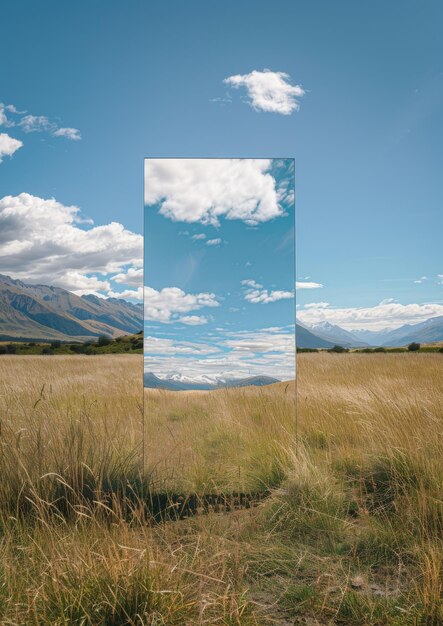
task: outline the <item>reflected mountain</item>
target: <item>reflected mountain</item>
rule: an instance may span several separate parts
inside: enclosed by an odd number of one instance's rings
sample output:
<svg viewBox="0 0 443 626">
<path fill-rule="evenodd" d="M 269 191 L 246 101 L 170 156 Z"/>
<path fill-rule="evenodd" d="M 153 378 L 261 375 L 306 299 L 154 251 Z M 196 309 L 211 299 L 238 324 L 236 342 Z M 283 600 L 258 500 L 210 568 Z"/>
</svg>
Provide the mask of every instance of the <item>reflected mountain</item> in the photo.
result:
<svg viewBox="0 0 443 626">
<path fill-rule="evenodd" d="M 213 390 L 223 388 L 231 388 L 251 386 L 264 386 L 280 382 L 278 379 L 268 376 L 261 375 L 238 379 L 233 379 L 211 383 L 203 383 L 188 381 L 189 382 L 171 379 L 161 379 L 151 372 L 144 373 L 144 384 L 145 388 L 162 389 L 173 391 L 202 390 Z"/>
</svg>

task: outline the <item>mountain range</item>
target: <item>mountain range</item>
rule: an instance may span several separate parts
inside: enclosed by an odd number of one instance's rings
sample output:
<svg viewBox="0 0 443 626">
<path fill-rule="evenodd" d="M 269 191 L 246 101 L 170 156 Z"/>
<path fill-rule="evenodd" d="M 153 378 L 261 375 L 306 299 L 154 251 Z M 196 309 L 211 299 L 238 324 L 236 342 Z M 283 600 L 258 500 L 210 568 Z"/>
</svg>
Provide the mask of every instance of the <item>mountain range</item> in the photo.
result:
<svg viewBox="0 0 443 626">
<path fill-rule="evenodd" d="M 346 330 L 335 324 L 332 324 L 326 320 L 313 325 L 308 329 L 318 337 L 323 339 L 334 345 L 340 345 L 347 348 L 356 347 L 368 347 L 368 343 L 359 338 L 351 332 Z"/>
<path fill-rule="evenodd" d="M 308 332 L 318 338 L 349 348 L 366 347 L 370 346 L 375 347 L 399 347 L 406 346 L 412 342 L 416 342 L 424 344 L 443 341 L 443 316 L 437 316 L 416 324 L 406 324 L 394 329 L 384 329 L 377 331 L 362 329 L 348 331 L 337 325 L 334 325 L 326 321 L 307 327 Z M 297 346 L 302 347 L 325 347 L 313 345 L 300 346 L 297 339 Z"/>
<path fill-rule="evenodd" d="M 313 332 L 313 330 L 309 329 L 305 326 L 297 322 L 296 327 L 296 344 L 298 348 L 330 348 L 334 346 L 337 342 L 331 341 L 325 337 L 320 336 Z"/>
<path fill-rule="evenodd" d="M 416 324 L 405 324 L 399 328 L 383 332 L 379 335 L 374 336 L 372 340 L 383 346 L 402 346 L 407 345 L 412 342 L 425 343 L 430 343 L 443 341 L 443 316 L 437 316 Z"/>
<path fill-rule="evenodd" d="M 143 304 L 135 304 L 116 298 L 102 298 L 92 295 L 78 296 L 62 288 L 44 285 L 32 285 L 0 274 L 0 340 L 15 340 L 38 341 L 47 340 L 78 341 L 82 342 L 95 339 L 99 336 L 115 337 L 126 334 L 139 332 L 143 327 Z"/>
<path fill-rule="evenodd" d="M 275 383 L 280 382 L 277 378 L 262 375 L 249 377 L 241 379 L 235 379 L 215 382 L 194 382 L 169 378 L 170 379 L 161 379 L 151 372 L 144 373 L 144 386 L 148 388 L 163 389 L 173 391 L 198 390 L 212 390 L 222 388 L 227 388 L 253 386 L 264 386 Z"/>
<path fill-rule="evenodd" d="M 82 342 L 95 339 L 101 335 L 112 337 L 127 334 L 138 333 L 143 327 L 143 303 L 134 304 L 120 298 L 100 298 L 94 295 L 79 296 L 59 287 L 37 284 L 27 284 L 19 280 L 0 274 L 0 341 L 20 340 L 25 341 L 50 341 L 57 340 Z M 372 346 L 395 347 L 407 345 L 412 342 L 427 343 L 443 341 L 443 316 L 438 316 L 416 324 L 407 324 L 395 329 L 385 329 L 378 331 L 363 329 L 349 331 L 329 322 L 325 321 L 310 326 L 297 322 L 296 327 L 296 342 L 298 348 L 307 348 L 328 349 L 337 344 L 347 348 L 354 348 Z"/>
</svg>

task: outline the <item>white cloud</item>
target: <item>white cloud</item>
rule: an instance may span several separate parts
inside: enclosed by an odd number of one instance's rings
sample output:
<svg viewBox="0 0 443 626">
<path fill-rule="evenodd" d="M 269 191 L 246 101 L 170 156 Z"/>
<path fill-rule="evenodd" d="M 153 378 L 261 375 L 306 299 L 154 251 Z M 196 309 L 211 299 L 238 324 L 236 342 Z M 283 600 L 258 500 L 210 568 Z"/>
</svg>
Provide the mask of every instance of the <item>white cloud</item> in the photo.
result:
<svg viewBox="0 0 443 626">
<path fill-rule="evenodd" d="M 413 281 L 416 284 L 421 284 L 429 279 L 427 278 L 429 277 L 425 276 L 420 277 L 420 278 Z"/>
<path fill-rule="evenodd" d="M 190 342 L 166 338 L 150 337 L 145 338 L 145 354 L 144 365 L 145 371 L 151 371 L 161 377 L 187 380 L 197 382 L 203 382 L 213 379 L 214 381 L 258 375 L 270 375 L 282 380 L 294 379 L 295 371 L 295 341 L 294 328 L 276 328 L 258 329 L 254 331 L 231 332 L 226 339 L 215 338 L 210 341 Z"/>
<path fill-rule="evenodd" d="M 153 355 L 157 354 L 166 355 L 205 355 L 218 352 L 218 348 L 205 343 L 174 340 L 160 337 L 146 336 L 144 343 L 144 348 L 145 354 Z"/>
<path fill-rule="evenodd" d="M 384 305 L 396 302 L 397 301 L 393 298 L 385 298 L 387 299 L 383 299 L 380 303 L 380 305 Z"/>
<path fill-rule="evenodd" d="M 6 115 L 4 105 L 0 104 L 0 125 L 6 125 L 8 120 Z"/>
<path fill-rule="evenodd" d="M 275 302 L 284 299 L 289 299 L 294 297 L 294 293 L 290 291 L 276 290 L 267 291 L 263 286 L 252 279 L 247 279 L 242 281 L 242 284 L 245 288 L 244 299 L 254 304 L 262 303 L 265 304 Z"/>
<path fill-rule="evenodd" d="M 298 99 L 305 95 L 305 90 L 299 85 L 291 85 L 289 74 L 282 72 L 274 72 L 268 69 L 261 71 L 254 70 L 248 74 L 240 75 L 234 75 L 224 79 L 224 83 L 234 88 L 245 87 L 249 98 L 249 103 L 255 110 L 289 115 L 300 108 Z"/>
<path fill-rule="evenodd" d="M 312 302 L 314 303 L 309 303 L 305 304 L 305 309 L 324 309 L 329 307 L 330 305 L 329 303 L 325 302 Z"/>
<path fill-rule="evenodd" d="M 73 292 L 78 295 L 93 293 L 97 295 L 101 292 L 107 292 L 111 287 L 109 280 L 101 280 L 96 276 L 88 276 L 76 271 L 67 271 L 63 278 L 63 288 Z"/>
<path fill-rule="evenodd" d="M 127 271 L 116 275 L 112 276 L 112 280 L 117 283 L 126 285 L 131 286 L 138 287 L 142 285 L 143 277 L 143 268 L 129 267 Z"/>
<path fill-rule="evenodd" d="M 317 282 L 297 281 L 296 284 L 296 288 L 297 290 L 302 289 L 312 289 L 323 288 L 323 284 L 317 283 Z"/>
<path fill-rule="evenodd" d="M 16 109 L 13 105 L 6 105 L 0 102 L 0 125 L 3 125 L 7 127 L 11 127 L 15 126 L 15 121 L 11 119 L 6 114 L 6 112 L 10 113 L 21 114 L 26 112 L 21 112 Z"/>
<path fill-rule="evenodd" d="M 172 220 L 193 223 L 197 222 L 218 226 L 221 217 L 231 220 L 240 220 L 253 225 L 270 220 L 286 214 L 278 201 L 275 178 L 269 172 L 273 160 L 265 159 L 145 159 L 145 205 L 159 204 L 159 213 Z"/>
<path fill-rule="evenodd" d="M 21 118 L 19 125 L 25 133 L 40 132 L 53 132 L 57 129 L 57 125 L 50 122 L 47 116 L 36 116 L 29 114 Z"/>
<path fill-rule="evenodd" d="M 120 292 L 111 290 L 107 292 L 106 296 L 110 298 L 129 299 L 133 299 L 141 301 L 143 300 L 143 287 L 139 287 L 137 290 L 129 289 L 124 290 Z"/>
<path fill-rule="evenodd" d="M 208 318 L 204 316 L 191 315 L 189 316 L 183 316 L 179 318 L 178 317 L 178 321 L 184 324 L 189 325 L 200 325 L 207 324 L 208 322 Z"/>
<path fill-rule="evenodd" d="M 222 241 L 221 238 L 216 238 L 206 241 L 206 245 L 209 246 L 218 246 L 220 245 Z"/>
<path fill-rule="evenodd" d="M 387 298 L 375 306 L 371 307 L 334 308 L 330 306 L 324 307 L 312 307 L 298 311 L 297 319 L 304 324 L 310 325 L 325 321 L 341 326 L 347 330 L 360 329 L 380 330 L 386 328 L 392 329 L 405 324 L 412 324 L 424 321 L 432 317 L 443 315 L 443 305 L 434 303 L 420 304 L 410 304 L 404 305 Z"/>
<path fill-rule="evenodd" d="M 20 111 L 12 104 L 6 105 L 0 102 L 0 125 L 4 125 L 8 127 L 17 126 L 25 133 L 40 132 L 46 132 L 56 137 L 64 137 L 71 140 L 81 140 L 81 135 L 78 129 L 70 127 L 60 127 L 57 123 L 50 120 L 47 116 L 43 115 L 38 116 L 29 114 L 25 111 Z M 22 116 L 16 121 L 7 117 L 6 112 L 14 114 L 16 116 Z"/>
<path fill-rule="evenodd" d="M 250 279 L 245 279 L 241 281 L 241 284 L 246 287 L 256 288 L 260 288 L 263 286 L 255 281 L 256 280 Z"/>
<path fill-rule="evenodd" d="M 166 287 L 159 291 L 149 287 L 145 287 L 144 291 L 145 295 L 144 304 L 145 320 L 156 321 L 164 323 L 169 323 L 180 318 L 180 314 L 189 313 L 205 307 L 215 307 L 220 306 L 214 293 L 207 293 L 189 294 L 176 287 Z"/>
<path fill-rule="evenodd" d="M 203 240 L 207 238 L 206 234 L 202 233 L 198 234 L 196 234 L 191 237 L 192 240 Z"/>
<path fill-rule="evenodd" d="M 17 150 L 23 146 L 23 142 L 12 137 L 5 133 L 0 133 L 0 164 L 2 161 L 4 156 L 12 156 Z"/>
<path fill-rule="evenodd" d="M 295 339 L 294 329 L 291 333 L 285 332 L 279 332 L 277 329 L 271 328 L 269 329 L 262 329 L 252 333 L 248 331 L 236 334 L 235 338 L 226 340 L 225 345 L 237 351 L 258 353 L 281 352 L 293 357 L 294 353 Z"/>
<path fill-rule="evenodd" d="M 59 127 L 57 123 L 50 121 L 48 117 L 43 115 L 39 116 L 29 114 L 23 116 L 18 123 L 18 127 L 19 125 L 25 133 L 40 132 L 46 132 L 58 137 L 64 137 L 73 140 L 81 140 L 81 135 L 78 129 L 70 127 Z"/>
<path fill-rule="evenodd" d="M 57 137 L 64 137 L 73 140 L 79 140 L 81 139 L 81 135 L 79 130 L 75 128 L 68 127 L 62 128 L 64 127 L 60 128 L 59 128 L 55 131 L 54 131 L 53 135 Z"/>
<path fill-rule="evenodd" d="M 143 236 L 127 230 L 121 224 L 114 222 L 85 229 L 79 226 L 86 223 L 80 216 L 80 208 L 73 206 L 65 206 L 54 199 L 44 199 L 25 193 L 16 196 L 6 196 L 0 199 L 0 265 L 3 272 L 26 281 L 41 282 L 83 292 L 89 289 L 94 292 L 98 290 L 104 291 L 109 288 L 107 281 L 111 281 L 111 274 L 122 272 L 129 276 L 142 265 L 143 249 Z M 103 280 L 94 275 L 103 275 Z"/>
<path fill-rule="evenodd" d="M 14 105 L 10 104 L 8 105 L 3 105 L 6 111 L 11 112 L 17 114 L 24 114 L 27 112 L 25 111 L 19 111 Z"/>
</svg>

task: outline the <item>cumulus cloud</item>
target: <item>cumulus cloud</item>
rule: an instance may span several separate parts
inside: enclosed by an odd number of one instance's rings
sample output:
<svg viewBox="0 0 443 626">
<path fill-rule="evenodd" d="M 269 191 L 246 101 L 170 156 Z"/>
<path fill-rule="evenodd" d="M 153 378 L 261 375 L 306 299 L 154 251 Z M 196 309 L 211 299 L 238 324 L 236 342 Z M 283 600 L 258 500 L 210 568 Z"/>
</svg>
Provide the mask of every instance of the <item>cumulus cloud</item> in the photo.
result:
<svg viewBox="0 0 443 626">
<path fill-rule="evenodd" d="M 198 342 L 184 341 L 174 338 L 147 337 L 145 341 L 145 356 L 144 363 L 145 371 L 152 371 L 160 377 L 198 382 L 219 381 L 256 375 L 270 375 L 282 380 L 294 379 L 295 371 L 295 336 L 293 327 L 276 327 L 228 333 L 228 337 L 213 337 L 209 335 Z"/>
<path fill-rule="evenodd" d="M 294 293 L 290 291 L 276 290 L 266 290 L 263 286 L 252 279 L 247 279 L 242 281 L 242 285 L 245 287 L 244 299 L 254 304 L 263 303 L 265 304 L 278 301 L 279 300 L 294 298 Z"/>
<path fill-rule="evenodd" d="M 317 307 L 311 306 L 297 312 L 297 319 L 304 324 L 310 325 L 325 321 L 341 326 L 347 330 L 368 329 L 372 330 L 393 329 L 404 324 L 412 324 L 421 322 L 430 318 L 443 315 L 443 305 L 435 303 L 404 305 L 387 298 L 375 306 L 371 307 L 334 308 L 330 306 Z"/>
<path fill-rule="evenodd" d="M 117 283 L 135 287 L 138 287 L 142 285 L 143 277 L 143 268 L 130 267 L 126 272 L 120 273 L 112 276 L 112 280 Z"/>
<path fill-rule="evenodd" d="M 302 281 L 297 281 L 296 284 L 296 288 L 297 290 L 302 289 L 312 289 L 323 288 L 323 284 L 321 284 L 316 282 Z"/>
<path fill-rule="evenodd" d="M 137 290 L 132 289 L 128 289 L 121 291 L 116 292 L 111 290 L 106 293 L 107 298 L 114 298 L 133 299 L 141 301 L 143 300 L 144 294 L 143 287 L 139 287 Z"/>
<path fill-rule="evenodd" d="M 53 198 L 45 199 L 25 193 L 15 196 L 6 196 L 0 199 L 0 264 L 3 272 L 26 281 L 45 283 L 58 286 L 81 293 L 110 290 L 111 274 L 118 272 L 128 275 L 130 281 L 134 280 L 134 272 L 142 266 L 143 248 L 143 239 L 141 235 L 131 232 L 117 222 L 85 228 L 85 220 L 81 217 L 79 208 L 75 206 L 65 206 Z"/>
<path fill-rule="evenodd" d="M 208 318 L 204 316 L 191 315 L 189 316 L 183 316 L 179 318 L 178 317 L 178 321 L 184 324 L 189 325 L 200 325 L 207 324 L 208 322 Z"/>
<path fill-rule="evenodd" d="M 202 233 L 198 233 L 200 234 L 196 234 L 191 237 L 192 240 L 203 240 L 207 238 L 206 234 Z"/>
<path fill-rule="evenodd" d="M 174 221 L 218 225 L 221 217 L 231 220 L 241 220 L 253 226 L 286 214 L 279 202 L 275 179 L 271 174 L 272 160 L 268 159 L 145 159 L 145 204 L 149 206 L 158 204 L 160 214 Z"/>
<path fill-rule="evenodd" d="M 145 320 L 155 321 L 164 323 L 168 323 L 179 320 L 183 322 L 183 316 L 179 315 L 196 311 L 205 307 L 218 307 L 219 303 L 214 293 L 203 293 L 193 294 L 187 293 L 176 287 L 167 287 L 158 291 L 150 287 L 145 287 L 144 292 L 145 296 L 144 301 Z M 183 323 L 191 323 L 188 317 L 188 321 Z"/>
<path fill-rule="evenodd" d="M 248 95 L 248 102 L 255 110 L 259 111 L 272 112 L 287 115 L 291 114 L 299 109 L 299 99 L 305 95 L 305 90 L 299 85 L 291 85 L 289 74 L 282 72 L 275 72 L 268 69 L 261 71 L 254 70 L 248 74 L 239 75 L 234 75 L 224 79 L 224 83 L 234 88 L 245 87 Z"/>
<path fill-rule="evenodd" d="M 12 156 L 17 150 L 23 146 L 23 142 L 12 137 L 5 133 L 0 133 L 0 162 L 1 164 L 4 156 Z"/>
<path fill-rule="evenodd" d="M 66 272 L 63 278 L 63 288 L 73 292 L 79 295 L 92 294 L 104 296 L 103 292 L 108 292 L 111 288 L 110 280 L 102 280 L 96 276 L 88 276 L 77 271 L 66 271 Z"/>
</svg>

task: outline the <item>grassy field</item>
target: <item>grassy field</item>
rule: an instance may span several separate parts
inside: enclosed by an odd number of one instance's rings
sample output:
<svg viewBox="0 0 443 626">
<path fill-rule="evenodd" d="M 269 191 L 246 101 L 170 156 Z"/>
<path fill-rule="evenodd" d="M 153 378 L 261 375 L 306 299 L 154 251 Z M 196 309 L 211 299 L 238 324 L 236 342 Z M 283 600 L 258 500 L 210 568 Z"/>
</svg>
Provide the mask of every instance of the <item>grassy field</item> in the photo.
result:
<svg viewBox="0 0 443 626">
<path fill-rule="evenodd" d="M 0 361 L 0 624 L 53 625 L 261 625 L 321 624 L 384 625 L 443 624 L 443 466 L 443 357 L 439 354 L 324 354 L 298 355 L 298 423 L 293 414 L 294 385 L 200 393 L 145 392 L 147 411 L 143 420 L 142 358 L 135 355 L 89 356 L 1 356 Z M 270 490 L 270 496 L 254 508 L 195 516 L 183 521 L 151 524 L 142 501 L 147 490 L 195 491 Z"/>
<path fill-rule="evenodd" d="M 145 411 L 146 453 L 152 477 L 160 488 L 175 491 L 205 493 L 209 492 L 222 493 L 236 491 L 249 492 L 263 491 L 280 484 L 290 451 L 286 444 L 294 439 L 296 432 L 296 419 L 294 386 L 292 382 L 264 387 L 252 387 L 233 389 L 222 389 L 210 392 L 195 391 L 177 392 L 155 389 L 145 389 Z"/>
</svg>

